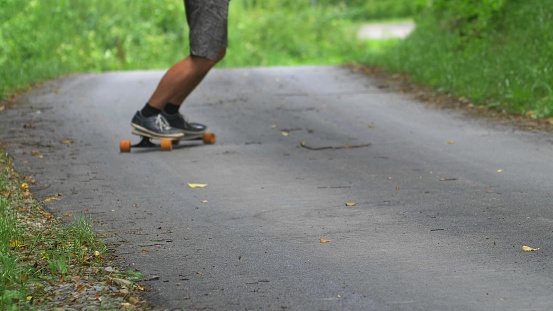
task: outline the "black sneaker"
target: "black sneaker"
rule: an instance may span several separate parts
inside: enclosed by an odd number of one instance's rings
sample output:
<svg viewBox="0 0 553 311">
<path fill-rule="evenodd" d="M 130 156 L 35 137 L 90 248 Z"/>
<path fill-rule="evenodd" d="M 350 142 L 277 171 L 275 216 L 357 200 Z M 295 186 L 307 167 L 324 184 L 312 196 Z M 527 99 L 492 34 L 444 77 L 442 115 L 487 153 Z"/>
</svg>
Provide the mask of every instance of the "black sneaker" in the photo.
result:
<svg viewBox="0 0 553 311">
<path fill-rule="evenodd" d="M 207 126 L 199 123 L 188 122 L 184 116 L 180 113 L 172 114 L 168 114 L 163 111 L 161 113 L 166 120 L 167 120 L 169 124 L 172 128 L 177 129 L 181 131 L 186 135 L 201 135 L 206 132 Z"/>
<path fill-rule="evenodd" d="M 131 125 L 137 130 L 146 134 L 150 136 L 162 138 L 173 138 L 177 139 L 183 137 L 184 135 L 182 131 L 172 128 L 164 117 L 160 114 L 150 117 L 146 117 L 142 116 L 141 112 L 137 111 L 132 120 Z"/>
</svg>

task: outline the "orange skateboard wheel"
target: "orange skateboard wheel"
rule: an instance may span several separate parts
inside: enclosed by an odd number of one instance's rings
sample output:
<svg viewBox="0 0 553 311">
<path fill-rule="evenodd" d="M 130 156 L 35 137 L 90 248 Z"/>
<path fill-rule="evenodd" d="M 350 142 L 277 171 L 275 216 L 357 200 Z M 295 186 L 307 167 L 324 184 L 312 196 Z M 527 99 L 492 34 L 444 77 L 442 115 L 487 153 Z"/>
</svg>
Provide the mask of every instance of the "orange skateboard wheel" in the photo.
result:
<svg viewBox="0 0 553 311">
<path fill-rule="evenodd" d="M 203 142 L 206 144 L 214 144 L 216 141 L 216 137 L 214 133 L 205 133 L 202 138 Z"/>
<path fill-rule="evenodd" d="M 170 139 L 162 139 L 160 145 L 162 150 L 165 151 L 171 151 L 173 146 L 173 141 Z"/>
<path fill-rule="evenodd" d="M 120 141 L 120 152 L 123 153 L 127 153 L 131 151 L 131 141 L 129 140 L 124 140 Z"/>
</svg>

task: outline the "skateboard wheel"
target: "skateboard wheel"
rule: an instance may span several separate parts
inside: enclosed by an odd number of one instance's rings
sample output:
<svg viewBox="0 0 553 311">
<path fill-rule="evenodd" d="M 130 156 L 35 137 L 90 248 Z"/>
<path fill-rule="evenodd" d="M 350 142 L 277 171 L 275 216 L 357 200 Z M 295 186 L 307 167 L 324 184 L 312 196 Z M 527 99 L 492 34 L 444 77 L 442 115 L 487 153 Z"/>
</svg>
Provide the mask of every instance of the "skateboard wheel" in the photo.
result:
<svg viewBox="0 0 553 311">
<path fill-rule="evenodd" d="M 131 141 L 129 140 L 124 140 L 120 141 L 120 152 L 123 153 L 127 153 L 131 151 Z"/>
<path fill-rule="evenodd" d="M 214 133 L 207 133 L 203 135 L 202 139 L 205 144 L 214 144 L 216 141 L 216 137 Z"/>
<path fill-rule="evenodd" d="M 160 145 L 162 150 L 165 151 L 171 151 L 173 146 L 173 141 L 170 139 L 162 139 Z"/>
</svg>

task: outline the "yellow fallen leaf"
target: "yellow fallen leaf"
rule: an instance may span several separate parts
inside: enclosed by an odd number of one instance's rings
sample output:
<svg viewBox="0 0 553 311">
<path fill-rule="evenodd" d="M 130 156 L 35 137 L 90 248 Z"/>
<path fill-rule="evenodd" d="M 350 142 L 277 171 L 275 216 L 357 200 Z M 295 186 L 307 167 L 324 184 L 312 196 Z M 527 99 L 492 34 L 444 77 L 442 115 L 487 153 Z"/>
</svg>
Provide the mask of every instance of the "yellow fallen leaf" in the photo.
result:
<svg viewBox="0 0 553 311">
<path fill-rule="evenodd" d="M 31 153 L 32 156 L 39 158 L 43 158 L 43 155 L 37 150 L 32 150 Z"/>
<path fill-rule="evenodd" d="M 27 183 L 23 183 L 20 185 L 20 189 L 23 190 L 27 190 L 29 187 Z"/>
<path fill-rule="evenodd" d="M 455 141 L 447 141 L 447 144 L 451 145 L 455 144 Z"/>
<path fill-rule="evenodd" d="M 64 214 L 64 217 L 70 217 L 73 215 L 71 213 L 68 213 Z"/>
<path fill-rule="evenodd" d="M 539 248 L 534 248 L 527 246 L 522 246 L 522 250 L 526 252 L 531 252 L 536 251 L 541 249 Z"/>
<path fill-rule="evenodd" d="M 282 131 L 282 136 L 286 137 L 289 136 L 289 132 L 286 131 Z"/>
<path fill-rule="evenodd" d="M 100 256 L 100 252 L 99 251 L 95 251 L 94 254 L 95 258 L 96 257 Z"/>
<path fill-rule="evenodd" d="M 26 299 L 27 301 L 31 301 L 33 298 L 33 296 L 27 296 Z"/>
<path fill-rule="evenodd" d="M 503 171 L 504 170 L 500 169 L 496 171 L 499 173 L 502 173 Z"/>
<path fill-rule="evenodd" d="M 10 240 L 9 243 L 10 243 L 10 247 L 14 248 L 18 247 L 22 247 L 26 246 L 26 245 L 19 241 Z"/>
<path fill-rule="evenodd" d="M 204 188 L 208 186 L 207 184 L 200 184 L 188 183 L 188 186 L 191 188 Z"/>
<path fill-rule="evenodd" d="M 208 203 L 208 200 L 202 200 L 201 203 Z"/>
<path fill-rule="evenodd" d="M 320 238 L 320 243 L 327 243 L 331 242 L 331 240 L 327 240 L 327 239 Z"/>
<path fill-rule="evenodd" d="M 53 197 L 49 197 L 51 198 L 48 198 L 43 201 L 45 203 L 47 203 L 58 200 L 60 199 Z"/>
<path fill-rule="evenodd" d="M 346 203 L 344 204 L 348 207 L 352 207 L 357 205 L 356 204 L 355 202 L 349 202 L 351 203 Z"/>
<path fill-rule="evenodd" d="M 68 139 L 64 139 L 66 140 L 62 140 L 61 143 L 62 144 L 73 144 L 74 142 L 75 141 Z"/>
</svg>

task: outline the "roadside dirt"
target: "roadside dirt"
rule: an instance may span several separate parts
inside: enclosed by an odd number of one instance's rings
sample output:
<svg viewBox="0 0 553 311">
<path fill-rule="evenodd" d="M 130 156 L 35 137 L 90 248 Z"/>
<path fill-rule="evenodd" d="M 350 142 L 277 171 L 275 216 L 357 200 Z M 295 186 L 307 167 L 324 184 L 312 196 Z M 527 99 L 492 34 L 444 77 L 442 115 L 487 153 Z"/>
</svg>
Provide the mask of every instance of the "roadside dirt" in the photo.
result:
<svg viewBox="0 0 553 311">
<path fill-rule="evenodd" d="M 375 67 L 354 65 L 349 66 L 356 72 L 362 72 L 368 75 L 377 81 L 378 88 L 384 91 L 399 93 L 403 94 L 439 109 L 450 109 L 462 112 L 469 116 L 479 118 L 484 118 L 500 125 L 509 126 L 525 131 L 536 131 L 553 132 L 553 118 L 541 119 L 534 118 L 531 113 L 525 115 L 509 113 L 505 110 L 499 110 L 473 104 L 467 98 L 455 96 L 454 94 L 441 92 L 427 86 L 415 83 L 410 78 L 408 74 L 401 73 L 391 74 L 384 69 L 379 67 Z"/>
</svg>

